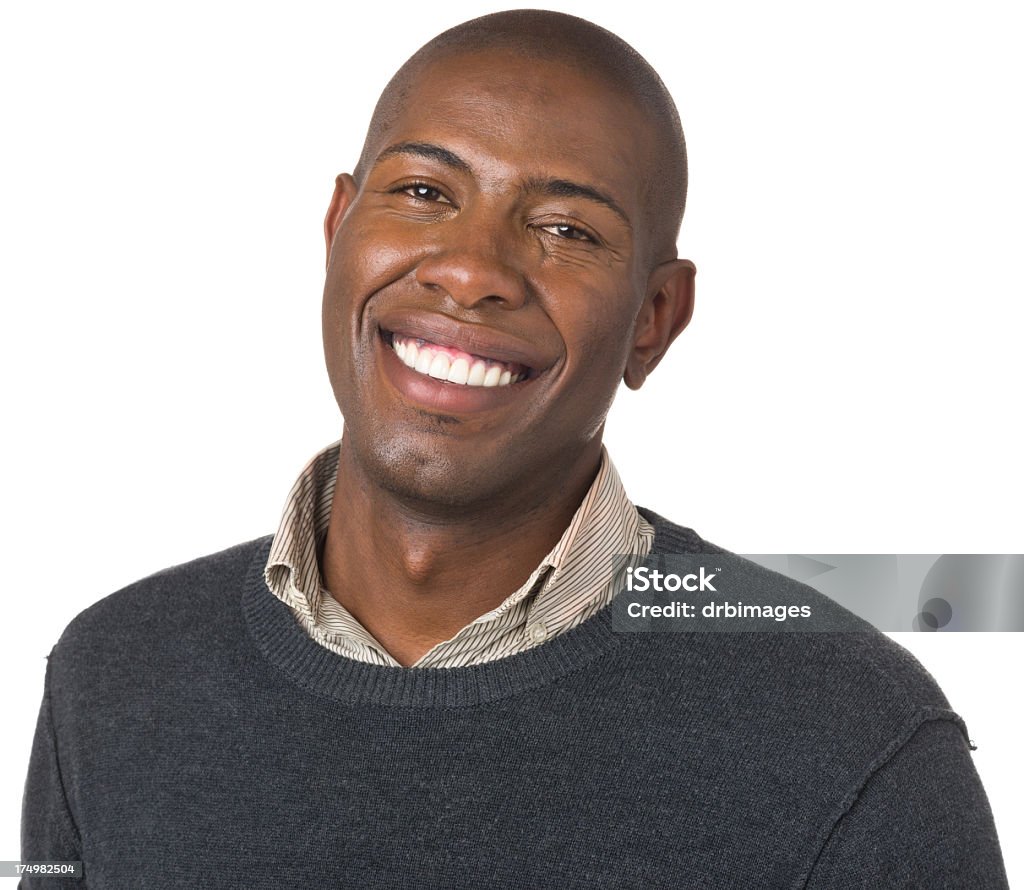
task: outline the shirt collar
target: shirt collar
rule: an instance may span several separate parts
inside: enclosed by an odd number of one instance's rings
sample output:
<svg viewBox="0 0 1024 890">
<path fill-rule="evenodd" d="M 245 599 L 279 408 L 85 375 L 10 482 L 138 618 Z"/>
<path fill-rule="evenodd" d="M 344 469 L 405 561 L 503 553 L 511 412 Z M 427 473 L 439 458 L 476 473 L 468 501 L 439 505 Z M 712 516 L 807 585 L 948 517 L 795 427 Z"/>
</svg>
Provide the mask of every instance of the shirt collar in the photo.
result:
<svg viewBox="0 0 1024 890">
<path fill-rule="evenodd" d="M 529 596 L 534 598 L 527 618 L 556 614 L 563 616 L 611 580 L 614 555 L 640 551 L 647 553 L 654 533 L 629 500 L 606 448 L 602 445 L 600 466 L 595 478 L 558 542 L 519 589 L 509 595 L 499 606 L 474 620 L 468 627 L 495 622 Z M 272 543 L 265 570 L 265 580 L 272 592 L 311 623 L 316 624 L 321 600 L 322 576 L 320 570 L 320 557 L 327 532 L 336 482 L 340 445 L 340 439 L 319 451 L 305 466 L 288 495 L 283 514 Z"/>
</svg>

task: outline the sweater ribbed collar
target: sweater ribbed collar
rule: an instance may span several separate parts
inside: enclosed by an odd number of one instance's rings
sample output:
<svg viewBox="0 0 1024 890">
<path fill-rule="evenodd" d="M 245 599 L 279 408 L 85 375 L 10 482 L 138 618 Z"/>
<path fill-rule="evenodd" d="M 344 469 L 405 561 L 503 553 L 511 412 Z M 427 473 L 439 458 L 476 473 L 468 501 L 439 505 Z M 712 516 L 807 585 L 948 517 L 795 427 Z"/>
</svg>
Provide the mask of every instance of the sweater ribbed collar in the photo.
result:
<svg viewBox="0 0 1024 890">
<path fill-rule="evenodd" d="M 515 695 L 556 681 L 617 649 L 624 636 L 612 630 L 611 605 L 604 608 L 578 626 L 524 652 L 487 663 L 459 668 L 407 668 L 366 664 L 328 650 L 309 637 L 287 606 L 268 589 L 263 573 L 272 541 L 272 535 L 255 541 L 242 593 L 242 607 L 251 637 L 264 656 L 292 682 L 310 692 L 342 703 L 417 708 L 431 707 L 450 708 L 471 707 Z M 678 526 L 649 510 L 638 506 L 638 510 L 656 529 L 651 556 L 675 553 L 697 553 L 706 550 L 717 551 L 691 530 Z"/>
</svg>

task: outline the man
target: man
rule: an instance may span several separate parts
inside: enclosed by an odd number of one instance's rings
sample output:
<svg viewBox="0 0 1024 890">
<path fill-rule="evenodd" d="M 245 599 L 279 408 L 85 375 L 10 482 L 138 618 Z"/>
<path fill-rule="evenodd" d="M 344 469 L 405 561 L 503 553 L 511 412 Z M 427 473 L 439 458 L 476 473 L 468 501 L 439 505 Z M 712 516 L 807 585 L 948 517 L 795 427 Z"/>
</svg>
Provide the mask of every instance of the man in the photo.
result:
<svg viewBox="0 0 1024 890">
<path fill-rule="evenodd" d="M 345 421 L 342 442 L 319 453 L 296 482 L 277 533 L 159 573 L 106 598 L 74 619 L 52 652 L 26 789 L 23 858 L 82 860 L 88 887 L 476 886 L 499 887 L 1003 887 L 1005 881 L 990 811 L 972 764 L 963 725 L 921 666 L 878 634 L 623 634 L 611 627 L 615 556 L 723 553 L 693 532 L 631 505 L 602 446 L 603 423 L 620 380 L 639 388 L 691 317 L 694 267 L 674 252 L 685 196 L 685 153 L 676 110 L 655 72 L 617 37 L 568 15 L 524 11 L 483 17 L 435 38 L 404 65 L 382 94 L 353 174 L 339 176 L 325 223 L 328 254 L 323 320 L 327 369 Z M 807 597 L 800 585 L 748 565 L 748 585 Z"/>
</svg>

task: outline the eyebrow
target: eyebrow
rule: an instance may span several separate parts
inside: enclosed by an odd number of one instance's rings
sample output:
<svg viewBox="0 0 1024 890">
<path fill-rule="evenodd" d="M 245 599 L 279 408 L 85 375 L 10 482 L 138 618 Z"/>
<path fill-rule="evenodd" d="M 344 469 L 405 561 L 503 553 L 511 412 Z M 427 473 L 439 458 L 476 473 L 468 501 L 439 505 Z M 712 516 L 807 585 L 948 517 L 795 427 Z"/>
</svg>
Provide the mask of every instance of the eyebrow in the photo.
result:
<svg viewBox="0 0 1024 890">
<path fill-rule="evenodd" d="M 582 198 L 607 207 L 620 217 L 627 226 L 631 228 L 631 223 L 629 217 L 619 204 L 609 195 L 596 187 L 558 178 L 530 177 L 524 184 L 526 190 L 552 197 Z M 389 157 L 402 155 L 422 158 L 435 161 L 462 173 L 473 173 L 470 164 L 453 152 L 441 146 L 431 143 L 408 141 L 394 144 L 384 149 L 374 161 L 374 165 Z"/>
<path fill-rule="evenodd" d="M 610 195 L 592 186 L 578 183 L 568 180 L 554 178 L 550 179 L 533 177 L 526 181 L 525 185 L 528 190 L 537 192 L 552 197 L 582 198 L 605 206 L 618 215 L 627 226 L 631 226 L 628 215 Z"/>
<path fill-rule="evenodd" d="M 389 157 L 400 155 L 405 155 L 423 158 L 436 161 L 464 173 L 472 173 L 471 168 L 469 164 L 452 151 L 431 143 L 415 142 L 401 142 L 390 146 L 383 150 L 374 161 L 374 165 Z"/>
</svg>

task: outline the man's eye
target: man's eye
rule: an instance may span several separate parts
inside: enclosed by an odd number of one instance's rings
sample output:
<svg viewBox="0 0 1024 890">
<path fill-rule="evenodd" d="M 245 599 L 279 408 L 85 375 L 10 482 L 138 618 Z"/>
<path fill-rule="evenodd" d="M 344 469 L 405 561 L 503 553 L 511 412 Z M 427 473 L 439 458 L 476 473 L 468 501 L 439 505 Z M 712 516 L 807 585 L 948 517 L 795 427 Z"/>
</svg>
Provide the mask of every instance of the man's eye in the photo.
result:
<svg viewBox="0 0 1024 890">
<path fill-rule="evenodd" d="M 544 230 L 563 238 L 588 242 L 596 243 L 595 239 L 587 232 L 577 227 L 567 224 L 554 224 L 542 227 Z"/>
<path fill-rule="evenodd" d="M 408 195 L 418 200 L 441 203 L 450 204 L 450 200 L 446 198 L 440 190 L 430 185 L 419 183 L 413 183 L 401 187 L 398 191 Z"/>
</svg>

